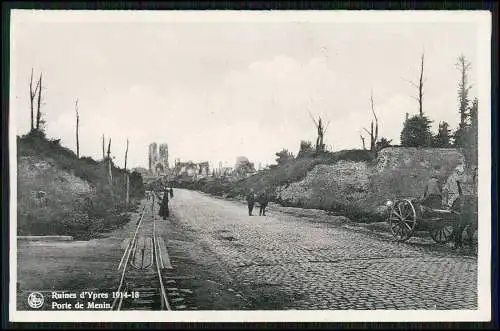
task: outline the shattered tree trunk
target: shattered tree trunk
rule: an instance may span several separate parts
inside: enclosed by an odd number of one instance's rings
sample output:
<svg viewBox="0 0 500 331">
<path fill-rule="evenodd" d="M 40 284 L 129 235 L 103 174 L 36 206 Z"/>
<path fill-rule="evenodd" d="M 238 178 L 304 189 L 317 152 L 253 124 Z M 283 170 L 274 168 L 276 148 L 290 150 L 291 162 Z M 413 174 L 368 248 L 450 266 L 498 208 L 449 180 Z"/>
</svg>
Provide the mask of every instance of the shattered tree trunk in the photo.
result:
<svg viewBox="0 0 500 331">
<path fill-rule="evenodd" d="M 375 120 L 375 130 L 373 134 L 373 120 L 371 124 L 372 126 L 371 145 L 371 149 L 372 151 L 376 149 L 377 145 L 378 137 L 378 116 L 377 118 L 374 108 L 373 89 L 371 92 L 370 103 L 371 101 L 371 108 L 373 116 Z"/>
<path fill-rule="evenodd" d="M 38 95 L 37 116 L 36 114 L 36 129 L 38 130 L 40 129 L 41 115 L 40 109 L 41 107 L 41 99 L 42 81 L 42 74 L 40 74 L 38 85 L 39 86 Z"/>
<path fill-rule="evenodd" d="M 424 54 L 422 54 L 421 61 L 421 69 L 419 83 L 418 89 L 419 91 L 418 102 L 419 100 L 419 111 L 420 117 L 423 117 L 423 82 L 424 62 Z"/>
<path fill-rule="evenodd" d="M 375 148 L 374 133 L 374 124 L 372 120 L 371 124 L 370 133 L 370 149 L 372 152 Z"/>
<path fill-rule="evenodd" d="M 471 67 L 471 63 L 467 61 L 466 57 L 462 55 L 458 57 L 458 62 L 456 65 L 460 71 L 461 75 L 459 86 L 459 100 L 460 106 L 459 104 L 460 120 L 460 127 L 465 127 L 466 125 L 467 114 L 467 110 L 469 102 L 468 97 L 468 92 L 471 87 L 468 83 L 468 78 L 467 74 Z"/>
<path fill-rule="evenodd" d="M 109 140 L 107 154 L 108 175 L 109 186 L 111 191 L 111 195 L 114 196 L 113 189 L 113 184 L 112 169 L 111 158 L 110 154 L 111 138 Z"/>
<path fill-rule="evenodd" d="M 34 102 L 39 86 L 40 81 L 38 81 L 34 91 L 33 88 L 33 67 L 32 70 L 30 80 L 30 87 L 29 85 L 30 93 L 30 111 L 31 109 L 30 117 L 31 121 L 30 123 L 30 127 L 31 131 L 33 131 L 35 127 L 34 107 Z"/>
<path fill-rule="evenodd" d="M 75 103 L 76 117 L 76 141 L 77 157 L 79 160 L 79 120 L 78 103 L 78 98 Z"/>
<path fill-rule="evenodd" d="M 363 150 L 366 150 L 365 139 L 362 135 L 360 135 L 361 141 L 362 139 L 362 144 Z"/>
<path fill-rule="evenodd" d="M 103 133 L 102 138 L 102 156 L 104 162 L 106 158 L 105 157 L 105 137 Z"/>
</svg>

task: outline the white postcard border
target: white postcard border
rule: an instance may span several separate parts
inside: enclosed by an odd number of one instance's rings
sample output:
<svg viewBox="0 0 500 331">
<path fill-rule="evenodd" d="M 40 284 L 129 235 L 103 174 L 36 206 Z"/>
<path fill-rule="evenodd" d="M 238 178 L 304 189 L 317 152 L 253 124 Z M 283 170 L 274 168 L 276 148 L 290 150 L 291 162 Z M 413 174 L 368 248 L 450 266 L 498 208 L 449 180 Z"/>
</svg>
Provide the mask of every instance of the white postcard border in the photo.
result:
<svg viewBox="0 0 500 331">
<path fill-rule="evenodd" d="M 368 311 L 358 310 L 336 311 L 325 310 L 251 311 L 167 311 L 150 312 L 136 311 L 117 312 L 89 311 L 18 311 L 16 307 L 17 249 L 16 231 L 17 227 L 17 197 L 16 112 L 10 108 L 9 144 L 10 156 L 10 280 L 9 288 L 10 300 L 10 322 L 310 322 L 430 322 L 489 321 L 491 317 L 491 291 L 490 280 L 491 258 L 491 120 L 491 66 L 491 13 L 487 11 L 169 11 L 131 11 L 11 10 L 11 55 L 15 45 L 15 31 L 13 23 L 56 22 L 72 22 L 76 20 L 88 22 L 162 22 L 166 21 L 185 22 L 292 22 L 356 22 L 360 23 L 395 22 L 415 23 L 420 22 L 465 22 L 477 24 L 477 58 L 481 60 L 476 66 L 478 70 L 478 97 L 480 101 L 479 124 L 479 220 L 488 220 L 480 224 L 478 232 L 479 241 L 478 248 L 478 310 L 384 310 Z M 16 67 L 16 58 L 10 56 L 12 72 Z M 10 74 L 10 85 L 14 86 L 14 75 Z M 11 89 L 10 99 L 16 98 Z"/>
</svg>

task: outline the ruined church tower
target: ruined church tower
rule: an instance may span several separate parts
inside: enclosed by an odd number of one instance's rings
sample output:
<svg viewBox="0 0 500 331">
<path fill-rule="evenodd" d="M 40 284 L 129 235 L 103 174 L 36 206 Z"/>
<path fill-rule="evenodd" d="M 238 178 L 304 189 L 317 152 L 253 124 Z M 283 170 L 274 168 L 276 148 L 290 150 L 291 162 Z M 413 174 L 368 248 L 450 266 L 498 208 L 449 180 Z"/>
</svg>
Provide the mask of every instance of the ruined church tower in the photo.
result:
<svg viewBox="0 0 500 331">
<path fill-rule="evenodd" d="M 169 167 L 168 158 L 168 144 L 160 144 L 158 149 L 158 144 L 154 142 L 149 145 L 149 149 L 148 156 L 149 157 L 148 164 L 148 169 L 151 174 L 155 176 L 164 175 Z"/>
<path fill-rule="evenodd" d="M 168 157 L 168 144 L 160 144 L 159 147 L 159 151 L 158 162 L 160 162 L 165 170 L 169 168 Z"/>
<path fill-rule="evenodd" d="M 155 143 L 151 143 L 149 146 L 149 154 L 148 152 L 149 158 L 149 165 L 148 170 L 152 173 L 154 173 L 155 166 L 157 162 L 158 158 L 157 149 L 157 144 Z"/>
</svg>

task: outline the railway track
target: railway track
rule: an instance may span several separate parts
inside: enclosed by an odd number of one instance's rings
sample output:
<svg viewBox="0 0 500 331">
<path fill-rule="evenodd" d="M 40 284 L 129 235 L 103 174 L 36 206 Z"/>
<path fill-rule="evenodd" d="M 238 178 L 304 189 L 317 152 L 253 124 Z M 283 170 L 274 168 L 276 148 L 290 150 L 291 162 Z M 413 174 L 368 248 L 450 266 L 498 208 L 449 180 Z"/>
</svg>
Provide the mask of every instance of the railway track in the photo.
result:
<svg viewBox="0 0 500 331">
<path fill-rule="evenodd" d="M 166 283 L 162 274 L 163 269 L 172 267 L 163 260 L 165 255 L 162 251 L 162 240 L 157 235 L 156 229 L 155 204 L 153 199 L 150 204 L 147 202 L 143 207 L 135 231 L 127 244 L 118 268 L 121 272 L 120 284 L 117 289 L 113 294 L 113 301 L 111 310 L 173 310 L 167 295 Z"/>
</svg>

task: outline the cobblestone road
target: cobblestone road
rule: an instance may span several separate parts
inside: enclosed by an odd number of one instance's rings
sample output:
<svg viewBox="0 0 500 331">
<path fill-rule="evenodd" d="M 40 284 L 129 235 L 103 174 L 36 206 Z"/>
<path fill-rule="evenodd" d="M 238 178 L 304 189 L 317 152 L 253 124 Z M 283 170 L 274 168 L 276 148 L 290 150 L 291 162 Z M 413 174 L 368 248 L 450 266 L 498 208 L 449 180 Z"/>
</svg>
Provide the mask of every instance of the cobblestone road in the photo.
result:
<svg viewBox="0 0 500 331">
<path fill-rule="evenodd" d="M 327 223 L 316 223 L 276 211 L 271 211 L 264 217 L 247 215 L 246 206 L 240 203 L 218 199 L 196 192 L 177 189 L 170 203 L 174 218 L 179 225 L 188 229 L 196 238 L 198 244 L 208 247 L 230 275 L 241 293 L 252 299 L 254 309 L 477 309 L 477 259 L 431 250 L 425 247 L 404 243 L 396 243 Z"/>
</svg>

